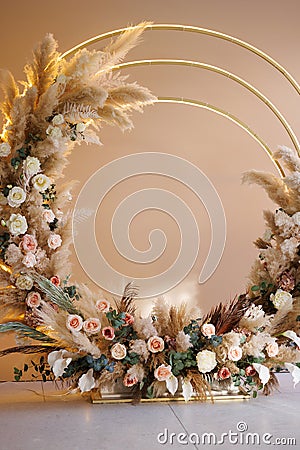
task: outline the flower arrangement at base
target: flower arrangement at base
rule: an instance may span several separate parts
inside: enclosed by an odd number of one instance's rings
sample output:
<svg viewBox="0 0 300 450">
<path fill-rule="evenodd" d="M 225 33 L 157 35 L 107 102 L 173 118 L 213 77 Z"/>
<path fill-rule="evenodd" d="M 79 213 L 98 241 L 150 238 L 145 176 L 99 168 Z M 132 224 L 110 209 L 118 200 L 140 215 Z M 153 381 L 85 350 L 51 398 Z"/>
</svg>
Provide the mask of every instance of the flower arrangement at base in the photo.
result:
<svg viewBox="0 0 300 450">
<path fill-rule="evenodd" d="M 87 392 L 112 388 L 118 380 L 130 392 L 134 401 L 165 395 L 175 395 L 180 389 L 187 402 L 193 395 L 204 401 L 216 382 L 226 390 L 232 385 L 256 396 L 259 389 L 268 395 L 278 384 L 273 371 L 284 368 L 291 372 L 295 385 L 300 379 L 300 344 L 299 329 L 300 307 L 300 158 L 292 150 L 282 147 L 274 154 L 274 158 L 283 160 L 290 173 L 281 179 L 269 174 L 252 171 L 244 176 L 244 181 L 261 184 L 279 207 L 275 213 L 265 212 L 267 231 L 255 243 L 260 253 L 252 268 L 248 291 L 226 304 L 220 303 L 204 316 L 198 309 L 187 305 L 169 306 L 163 298 L 157 299 L 149 316 L 144 318 L 137 314 L 135 304 L 137 293 L 132 284 L 126 287 L 122 298 L 111 303 L 100 293 L 92 293 L 85 285 L 70 284 L 68 260 L 71 239 L 69 210 L 70 186 L 56 185 L 67 162 L 67 154 L 75 144 L 83 142 L 100 144 L 97 132 L 103 123 L 118 125 L 122 130 L 133 127 L 128 113 L 152 102 L 156 99 L 147 89 L 126 81 L 120 74 L 114 74 L 112 69 L 137 41 L 146 24 L 141 24 L 124 33 L 101 52 L 80 50 L 68 61 L 62 60 L 56 50 L 56 43 L 49 34 L 35 52 L 33 63 L 25 68 L 27 80 L 21 93 L 10 72 L 2 72 L 1 76 L 5 97 L 1 107 L 6 121 L 0 139 L 0 211 L 1 215 L 0 248 L 1 317 L 0 332 L 16 332 L 19 345 L 0 352 L 0 357 L 10 353 L 42 354 L 38 362 L 32 361 L 33 370 L 41 375 L 43 380 L 66 380 L 72 391 Z M 22 369 L 15 368 L 15 380 L 19 380 L 30 367 L 26 363 Z"/>
</svg>

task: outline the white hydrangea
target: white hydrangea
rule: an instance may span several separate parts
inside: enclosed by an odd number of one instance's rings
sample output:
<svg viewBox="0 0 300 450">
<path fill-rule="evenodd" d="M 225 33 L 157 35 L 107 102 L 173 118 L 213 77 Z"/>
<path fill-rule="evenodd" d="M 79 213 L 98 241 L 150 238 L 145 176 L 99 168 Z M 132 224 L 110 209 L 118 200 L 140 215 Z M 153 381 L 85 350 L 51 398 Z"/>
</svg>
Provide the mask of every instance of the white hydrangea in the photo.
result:
<svg viewBox="0 0 300 450">
<path fill-rule="evenodd" d="M 296 237 L 292 237 L 288 239 L 286 239 L 282 242 L 280 246 L 282 253 L 292 259 L 295 257 L 299 243 Z"/>
</svg>

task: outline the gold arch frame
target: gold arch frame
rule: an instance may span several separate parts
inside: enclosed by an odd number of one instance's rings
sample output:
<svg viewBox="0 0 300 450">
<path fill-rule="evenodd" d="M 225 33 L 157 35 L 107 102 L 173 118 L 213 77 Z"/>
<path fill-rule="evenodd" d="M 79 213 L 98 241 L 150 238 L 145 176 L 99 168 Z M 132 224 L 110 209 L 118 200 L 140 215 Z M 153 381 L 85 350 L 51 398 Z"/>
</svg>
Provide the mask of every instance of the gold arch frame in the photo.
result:
<svg viewBox="0 0 300 450">
<path fill-rule="evenodd" d="M 272 111 L 283 126 L 288 134 L 298 154 L 300 155 L 300 147 L 299 142 L 292 128 L 285 118 L 274 104 L 261 92 L 245 80 L 230 72 L 218 67 L 203 63 L 193 61 L 166 59 L 160 59 L 156 60 L 146 60 L 134 61 L 117 65 L 112 70 L 116 70 L 124 68 L 145 65 L 156 65 L 160 64 L 169 65 L 180 65 L 201 68 L 215 72 L 225 76 L 237 82 L 258 97 Z M 212 30 L 194 26 L 187 26 L 175 24 L 150 24 L 145 27 L 146 30 L 160 30 L 192 32 L 204 35 L 215 37 L 232 43 L 248 50 L 261 58 L 271 65 L 285 77 L 299 95 L 300 93 L 300 86 L 290 73 L 286 69 L 270 56 L 256 47 L 242 40 L 226 34 Z M 247 125 L 239 119 L 231 114 L 217 107 L 197 100 L 185 99 L 181 97 L 159 97 L 157 102 L 165 102 L 191 105 L 203 108 L 209 110 L 229 119 L 243 129 L 254 139 L 255 139 L 266 152 L 279 172 L 280 176 L 285 177 L 284 171 L 279 162 L 273 157 L 273 153 L 264 141 Z M 79 50 L 101 41 L 118 35 L 125 31 L 136 27 L 132 26 L 115 30 L 95 36 L 75 46 L 61 55 L 61 59 L 70 56 Z"/>
</svg>

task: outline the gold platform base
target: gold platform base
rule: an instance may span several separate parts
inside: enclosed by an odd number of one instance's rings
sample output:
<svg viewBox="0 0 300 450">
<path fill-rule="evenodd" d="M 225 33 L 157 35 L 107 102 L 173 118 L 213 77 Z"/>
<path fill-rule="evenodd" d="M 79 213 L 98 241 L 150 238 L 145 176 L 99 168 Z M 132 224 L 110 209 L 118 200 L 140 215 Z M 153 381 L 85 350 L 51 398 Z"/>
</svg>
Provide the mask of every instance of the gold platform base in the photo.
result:
<svg viewBox="0 0 300 450">
<path fill-rule="evenodd" d="M 122 393 L 118 394 L 114 393 L 92 393 L 90 398 L 92 404 L 102 404 L 125 403 L 132 403 L 132 398 L 128 394 Z M 221 391 L 213 391 L 212 395 L 208 394 L 205 402 L 228 401 L 240 401 L 249 400 L 251 396 L 245 392 L 238 392 L 232 393 Z M 156 398 L 143 398 L 139 401 L 142 403 L 165 402 L 185 402 L 184 398 L 181 394 L 173 396 L 166 394 L 165 396 Z M 197 396 L 193 396 L 189 401 L 200 401 Z"/>
</svg>

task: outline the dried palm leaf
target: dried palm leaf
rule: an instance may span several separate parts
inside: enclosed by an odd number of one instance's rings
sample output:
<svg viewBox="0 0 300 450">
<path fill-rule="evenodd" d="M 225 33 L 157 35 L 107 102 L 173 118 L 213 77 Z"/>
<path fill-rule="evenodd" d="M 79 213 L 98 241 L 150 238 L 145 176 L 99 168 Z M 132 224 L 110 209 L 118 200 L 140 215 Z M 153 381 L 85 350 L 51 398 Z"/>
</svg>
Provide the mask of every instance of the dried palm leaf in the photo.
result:
<svg viewBox="0 0 300 450">
<path fill-rule="evenodd" d="M 251 304 L 252 301 L 245 296 L 247 295 L 241 295 L 227 304 L 221 303 L 216 306 L 203 318 L 202 323 L 212 323 L 215 327 L 216 334 L 219 335 L 226 333 L 232 330 L 236 327 L 243 316 Z"/>
<path fill-rule="evenodd" d="M 49 344 L 50 345 L 33 345 L 19 346 L 13 347 L 0 351 L 0 357 L 1 357 L 14 353 L 31 354 L 40 353 L 44 353 L 49 352 L 49 350 L 57 348 L 57 347 L 58 346 Z"/>
<path fill-rule="evenodd" d="M 17 335 L 35 340 L 51 343 L 55 342 L 54 340 L 45 334 L 20 322 L 6 322 L 8 323 L 0 324 L 0 333 L 5 332 L 15 331 Z"/>
<path fill-rule="evenodd" d="M 134 287 L 132 282 L 126 285 L 124 291 L 122 298 L 120 300 L 116 299 L 115 300 L 116 305 L 118 313 L 122 313 L 123 312 L 131 314 L 134 314 L 136 308 L 134 304 L 134 300 L 138 295 L 138 291 L 136 287 Z"/>
<path fill-rule="evenodd" d="M 194 371 L 188 371 L 187 379 L 188 378 L 189 378 L 192 385 L 194 391 L 197 397 L 200 401 L 206 401 L 209 393 L 211 400 L 212 404 L 214 402 L 209 382 L 207 382 L 201 373 Z"/>
</svg>

